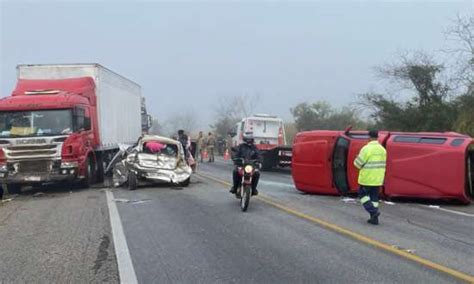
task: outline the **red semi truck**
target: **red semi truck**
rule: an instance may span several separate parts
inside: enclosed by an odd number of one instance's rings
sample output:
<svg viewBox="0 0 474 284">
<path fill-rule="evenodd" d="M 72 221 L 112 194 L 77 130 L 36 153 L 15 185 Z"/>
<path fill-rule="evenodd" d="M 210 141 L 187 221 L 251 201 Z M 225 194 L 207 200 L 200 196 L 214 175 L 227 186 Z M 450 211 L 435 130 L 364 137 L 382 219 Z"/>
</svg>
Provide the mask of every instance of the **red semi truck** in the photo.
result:
<svg viewBox="0 0 474 284">
<path fill-rule="evenodd" d="M 20 192 L 22 185 L 67 181 L 81 181 L 85 187 L 102 179 L 104 166 L 116 151 L 119 143 L 134 143 L 142 133 L 141 102 L 141 89 L 139 85 L 97 64 L 61 64 L 59 65 L 21 65 L 17 66 L 18 80 L 16 87 L 10 96 L 0 100 L 0 179 L 10 193 Z"/>
<path fill-rule="evenodd" d="M 379 132 L 379 142 L 387 148 L 387 170 L 382 193 L 389 198 L 397 197 L 414 198 L 457 200 L 463 203 L 470 203 L 474 195 L 473 187 L 474 163 L 474 143 L 472 138 L 458 133 L 423 133 Z M 343 195 L 357 192 L 358 188 L 357 180 L 359 171 L 353 166 L 353 162 L 362 147 L 367 143 L 369 138 L 366 131 L 312 131 L 297 133 L 293 147 L 292 174 L 296 188 L 302 192 L 333 195 Z"/>
</svg>

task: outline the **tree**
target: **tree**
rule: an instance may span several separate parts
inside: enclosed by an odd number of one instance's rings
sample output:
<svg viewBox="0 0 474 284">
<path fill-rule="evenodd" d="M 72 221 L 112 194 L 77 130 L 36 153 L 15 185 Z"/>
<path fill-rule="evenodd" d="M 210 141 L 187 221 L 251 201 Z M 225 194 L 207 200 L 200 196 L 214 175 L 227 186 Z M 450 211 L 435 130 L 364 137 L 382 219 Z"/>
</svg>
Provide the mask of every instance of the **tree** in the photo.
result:
<svg viewBox="0 0 474 284">
<path fill-rule="evenodd" d="M 367 124 L 361 120 L 354 110 L 348 107 L 342 108 L 341 110 L 333 109 L 330 104 L 325 101 L 320 101 L 310 104 L 306 102 L 301 103 L 290 109 L 294 119 L 296 127 L 298 131 L 319 130 L 338 130 L 343 129 L 350 125 L 356 128 L 364 127 Z"/>
<path fill-rule="evenodd" d="M 474 89 L 474 79 L 474 16 L 463 17 L 458 15 L 453 21 L 452 26 L 447 29 L 446 34 L 448 40 L 454 44 L 450 47 L 445 51 L 447 52 L 451 58 L 455 58 L 453 63 L 455 71 L 453 81 L 458 86 L 464 87 L 466 89 Z"/>
<path fill-rule="evenodd" d="M 237 122 L 244 118 L 252 115 L 255 109 L 258 105 L 259 99 L 260 99 L 259 95 L 250 95 L 246 94 L 244 95 L 230 96 L 224 97 L 220 97 L 214 106 L 215 118 L 214 123 L 210 126 L 213 130 L 218 138 L 222 138 L 226 137 L 229 131 L 233 130 Z"/>
<path fill-rule="evenodd" d="M 421 52 L 417 52 L 409 56 L 401 56 L 399 63 L 385 66 L 377 68 L 378 75 L 384 78 L 398 84 L 414 95 L 406 102 L 400 102 L 386 95 L 370 93 L 361 95 L 363 105 L 373 110 L 371 117 L 375 120 L 377 127 L 391 130 L 412 131 L 444 131 L 451 130 L 456 119 L 457 113 L 456 107 L 452 102 L 448 100 L 448 96 L 450 89 L 447 83 L 442 81 L 439 77 L 440 73 L 444 70 L 444 66 L 438 64 L 429 56 Z"/>
<path fill-rule="evenodd" d="M 177 131 L 181 129 L 185 130 L 185 132 L 189 134 L 197 130 L 198 123 L 197 115 L 194 110 L 190 109 L 191 110 L 184 111 L 177 113 L 172 114 L 164 123 L 163 131 L 169 136 L 176 135 Z"/>
</svg>

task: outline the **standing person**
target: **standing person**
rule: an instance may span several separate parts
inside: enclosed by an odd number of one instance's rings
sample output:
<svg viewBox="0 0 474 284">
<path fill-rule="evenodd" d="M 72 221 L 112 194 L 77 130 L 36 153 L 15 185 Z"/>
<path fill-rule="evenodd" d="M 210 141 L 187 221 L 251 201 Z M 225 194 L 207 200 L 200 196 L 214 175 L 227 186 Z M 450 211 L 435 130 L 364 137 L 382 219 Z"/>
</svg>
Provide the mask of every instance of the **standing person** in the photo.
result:
<svg viewBox="0 0 474 284">
<path fill-rule="evenodd" d="M 204 143 L 205 142 L 204 139 L 203 133 L 204 132 L 200 131 L 196 140 L 196 160 L 200 159 L 201 163 L 203 162 Z"/>
<path fill-rule="evenodd" d="M 188 137 L 184 132 L 184 130 L 178 130 L 178 135 L 177 140 L 182 144 L 185 155 L 185 156 L 187 162 L 189 150 L 189 141 Z"/>
<path fill-rule="evenodd" d="M 215 160 L 214 153 L 214 149 L 216 145 L 216 141 L 214 136 L 211 131 L 210 133 L 209 131 L 207 139 L 207 148 L 209 156 L 209 158 L 208 162 L 214 162 Z"/>
<path fill-rule="evenodd" d="M 363 147 L 354 162 L 354 166 L 359 169 L 359 173 L 358 182 L 360 186 L 358 194 L 361 202 L 365 209 L 370 214 L 370 218 L 367 222 L 374 225 L 380 224 L 378 218 L 380 214 L 378 209 L 379 205 L 379 191 L 384 182 L 386 167 L 386 150 L 378 141 L 378 131 L 374 130 L 369 130 L 369 136 L 370 140 L 368 144 Z"/>
</svg>

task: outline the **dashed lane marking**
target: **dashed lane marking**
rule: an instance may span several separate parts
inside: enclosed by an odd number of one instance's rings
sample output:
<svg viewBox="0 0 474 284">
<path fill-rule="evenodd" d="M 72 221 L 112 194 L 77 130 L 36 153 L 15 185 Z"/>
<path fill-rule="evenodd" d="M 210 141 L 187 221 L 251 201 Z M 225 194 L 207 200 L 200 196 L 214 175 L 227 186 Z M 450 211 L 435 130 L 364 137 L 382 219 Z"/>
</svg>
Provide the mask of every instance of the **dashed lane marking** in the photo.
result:
<svg viewBox="0 0 474 284">
<path fill-rule="evenodd" d="M 429 268 L 449 275 L 454 278 L 470 283 L 474 283 L 474 276 L 456 270 L 442 265 L 416 255 L 411 252 L 397 248 L 393 246 L 373 239 L 335 224 L 331 223 L 310 215 L 298 211 L 281 204 L 264 195 L 260 194 L 254 198 L 283 211 L 289 214 L 312 222 L 321 226 L 322 227 L 351 238 L 363 243 L 404 258 Z M 196 175 L 230 187 L 231 184 L 215 177 L 199 173 Z"/>
<path fill-rule="evenodd" d="M 113 193 L 109 190 L 107 190 L 106 193 L 112 232 L 113 239 L 118 265 L 119 274 L 121 283 L 132 284 L 138 283 L 134 268 L 130 254 L 125 235 L 123 229 L 120 217 L 114 198 Z"/>
</svg>

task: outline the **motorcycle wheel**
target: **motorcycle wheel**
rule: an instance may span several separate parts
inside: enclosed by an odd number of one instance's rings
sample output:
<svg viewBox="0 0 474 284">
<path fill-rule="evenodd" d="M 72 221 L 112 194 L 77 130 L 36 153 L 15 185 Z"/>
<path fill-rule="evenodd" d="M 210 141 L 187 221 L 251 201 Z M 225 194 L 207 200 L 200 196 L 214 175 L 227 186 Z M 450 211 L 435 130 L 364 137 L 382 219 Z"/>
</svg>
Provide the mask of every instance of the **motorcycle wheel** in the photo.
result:
<svg viewBox="0 0 474 284">
<path fill-rule="evenodd" d="M 241 209 L 244 213 L 247 209 L 249 204 L 251 192 L 251 190 L 250 186 L 244 186 L 244 187 L 241 194 L 242 194 L 240 205 L 241 205 Z"/>
</svg>

